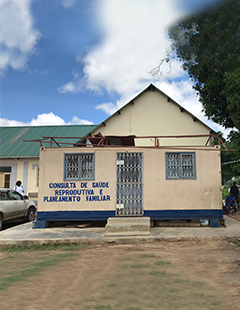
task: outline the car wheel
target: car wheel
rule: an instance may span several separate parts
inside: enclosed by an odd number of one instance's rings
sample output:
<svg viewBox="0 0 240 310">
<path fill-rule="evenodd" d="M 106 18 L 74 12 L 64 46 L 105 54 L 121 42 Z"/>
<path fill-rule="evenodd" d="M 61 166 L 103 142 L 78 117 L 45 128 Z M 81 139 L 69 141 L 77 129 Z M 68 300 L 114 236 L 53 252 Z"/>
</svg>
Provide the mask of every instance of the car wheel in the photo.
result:
<svg viewBox="0 0 240 310">
<path fill-rule="evenodd" d="M 34 220 L 35 216 L 35 208 L 34 207 L 30 207 L 28 210 L 28 212 L 26 218 L 26 222 L 29 222 Z"/>
<path fill-rule="evenodd" d="M 2 230 L 3 222 L 3 217 L 1 213 L 0 215 L 0 232 Z"/>
</svg>

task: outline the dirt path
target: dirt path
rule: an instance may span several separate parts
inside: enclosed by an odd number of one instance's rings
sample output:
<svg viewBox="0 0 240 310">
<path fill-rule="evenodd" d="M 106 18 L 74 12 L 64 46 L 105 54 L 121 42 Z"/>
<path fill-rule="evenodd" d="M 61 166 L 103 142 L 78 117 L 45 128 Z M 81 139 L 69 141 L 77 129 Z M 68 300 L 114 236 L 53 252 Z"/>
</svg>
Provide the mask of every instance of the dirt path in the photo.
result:
<svg viewBox="0 0 240 310">
<path fill-rule="evenodd" d="M 172 309 L 194 310 L 199 309 L 235 310 L 240 309 L 240 248 L 231 242 L 209 239 L 197 241 L 158 242 L 148 244 L 114 245 L 107 245 L 95 246 L 79 251 L 72 257 L 56 266 L 50 267 L 36 276 L 32 276 L 25 281 L 17 282 L 4 291 L 0 291 L 1 310 L 38 310 L 47 309 L 51 310 L 100 309 L 146 310 L 151 309 L 165 310 Z M 178 297 L 180 302 L 166 303 L 163 297 L 157 305 L 158 295 L 170 278 L 173 280 L 167 296 Z M 151 276 L 160 272 L 155 269 L 160 264 L 164 265 L 161 274 L 165 282 L 158 282 L 153 289 L 149 288 L 149 273 L 153 284 L 156 278 Z M 189 287 L 199 285 L 199 296 L 188 295 Z M 202 303 L 200 308 L 201 298 L 215 298 L 210 307 Z M 189 284 L 179 292 L 180 279 L 183 285 Z M 137 279 L 145 279 L 136 286 Z M 196 307 L 189 304 L 196 300 Z M 196 297 L 200 298 L 198 306 Z M 146 301 L 149 297 L 149 307 Z M 129 290 L 124 293 L 125 287 Z M 146 269 L 152 271 L 146 273 Z M 130 266 L 135 268 L 126 269 Z M 153 295 L 154 288 L 156 291 Z"/>
</svg>

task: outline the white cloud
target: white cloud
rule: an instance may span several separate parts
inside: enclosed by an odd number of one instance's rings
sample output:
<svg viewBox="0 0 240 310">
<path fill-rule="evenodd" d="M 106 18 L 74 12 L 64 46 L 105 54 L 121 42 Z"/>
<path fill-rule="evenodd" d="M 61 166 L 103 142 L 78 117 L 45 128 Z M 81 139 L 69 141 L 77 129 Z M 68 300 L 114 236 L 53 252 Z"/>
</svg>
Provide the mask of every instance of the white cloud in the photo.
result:
<svg viewBox="0 0 240 310">
<path fill-rule="evenodd" d="M 0 3 L 0 69 L 3 73 L 8 67 L 18 70 L 24 69 L 29 56 L 34 52 L 36 44 L 40 36 L 39 32 L 33 28 L 33 24 L 31 15 L 30 11 L 30 7 L 32 0 L 1 0 Z"/>
<path fill-rule="evenodd" d="M 77 0 L 62 0 L 62 5 L 66 8 L 68 9 L 74 6 Z"/>
<path fill-rule="evenodd" d="M 84 119 L 80 119 L 76 116 L 73 116 L 72 120 L 71 121 L 71 122 L 66 123 L 69 125 L 78 125 L 76 124 L 81 125 L 79 124 L 84 125 L 90 125 L 95 124 L 91 121 L 85 120 Z"/>
<path fill-rule="evenodd" d="M 58 116 L 51 112 L 47 113 L 39 114 L 36 119 L 33 119 L 29 122 L 22 122 L 14 120 L 10 120 L 2 118 L 0 118 L 0 126 L 37 126 L 56 125 L 75 125 L 80 124 L 84 125 L 93 124 L 93 122 L 87 120 L 81 119 L 77 118 L 79 117 L 73 116 L 73 117 L 71 121 L 66 123 L 62 118 Z"/>
<path fill-rule="evenodd" d="M 109 103 L 103 103 L 99 105 L 98 104 L 95 108 L 98 110 L 100 110 L 106 113 L 107 114 L 111 115 L 112 114 L 116 111 L 118 110 L 118 106 L 115 104 L 111 102 L 107 102 Z"/>
<path fill-rule="evenodd" d="M 58 91 L 63 94 L 66 93 L 74 93 L 78 92 L 82 90 L 82 87 L 80 90 L 80 83 L 78 83 L 70 82 L 58 88 Z"/>
<path fill-rule="evenodd" d="M 125 105 L 135 97 L 139 92 L 134 90 L 135 91 L 129 91 L 129 92 L 122 95 L 120 99 L 116 101 L 116 103 L 111 102 L 99 104 L 100 105 L 95 106 L 96 109 L 104 112 L 109 115 L 113 114 L 115 112 Z M 145 88 L 149 85 L 146 82 L 143 88 Z M 141 91 L 143 90 L 142 88 Z"/>
<path fill-rule="evenodd" d="M 28 124 L 18 121 L 14 120 L 10 120 L 2 118 L 0 118 L 0 126 L 9 126 L 13 127 L 16 126 L 23 126 Z"/>
<path fill-rule="evenodd" d="M 49 113 L 45 113 L 38 115 L 36 119 L 32 119 L 30 123 L 32 126 L 41 125 L 64 125 L 65 123 L 65 121 L 60 117 L 51 112 Z"/>
<path fill-rule="evenodd" d="M 170 43 L 167 38 L 167 28 L 177 20 L 182 17 L 185 13 L 179 9 L 178 0 L 113 0 L 100 0 L 96 9 L 96 19 L 103 38 L 101 42 L 91 50 L 88 53 L 84 58 L 77 57 L 77 61 L 83 64 L 83 73 L 84 77 L 80 78 L 81 74 L 76 74 L 76 69 L 72 80 L 58 89 L 59 93 L 73 93 L 80 92 L 86 89 L 92 90 L 98 92 L 104 89 L 110 94 L 116 92 L 120 98 L 117 102 L 111 102 L 99 104 L 95 108 L 103 111 L 109 115 L 113 113 L 128 102 L 151 83 L 153 83 L 160 89 L 201 120 L 217 131 L 227 132 L 225 129 L 209 120 L 205 117 L 202 111 L 202 107 L 192 87 L 191 81 L 187 79 L 187 74 L 182 70 L 180 61 L 174 60 L 167 64 L 162 64 L 160 77 L 155 78 L 149 73 L 168 54 L 170 47 Z"/>
<path fill-rule="evenodd" d="M 81 85 L 84 84 L 89 89 L 97 91 L 104 87 L 109 93 L 116 91 L 120 94 L 124 94 L 127 92 L 138 91 L 143 88 L 142 80 L 152 81 L 153 79 L 149 72 L 157 65 L 160 59 L 164 58 L 169 47 L 169 42 L 166 35 L 166 28 L 179 17 L 181 13 L 176 10 L 175 0 L 130 0 L 100 0 L 96 8 L 98 24 L 103 36 L 102 42 L 94 48 L 81 60 L 84 66 L 84 78 L 80 79 L 75 76 L 72 81 L 58 89 L 61 93 L 82 91 Z M 173 77 L 179 76 L 181 72 L 179 63 L 174 63 L 174 69 L 170 75 Z M 170 74 L 166 70 L 164 78 Z"/>
</svg>

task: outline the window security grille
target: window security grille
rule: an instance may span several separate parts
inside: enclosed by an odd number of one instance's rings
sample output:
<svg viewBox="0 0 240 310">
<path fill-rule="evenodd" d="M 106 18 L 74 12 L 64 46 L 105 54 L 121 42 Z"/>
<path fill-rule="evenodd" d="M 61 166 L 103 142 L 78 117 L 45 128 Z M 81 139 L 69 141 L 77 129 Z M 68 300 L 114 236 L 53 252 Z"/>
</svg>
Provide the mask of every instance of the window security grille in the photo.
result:
<svg viewBox="0 0 240 310">
<path fill-rule="evenodd" d="M 91 154 L 82 154 L 81 156 L 80 154 L 81 160 L 80 159 L 81 165 L 81 179 L 93 179 L 94 175 L 93 172 L 93 155 Z"/>
<path fill-rule="evenodd" d="M 83 153 L 85 154 L 65 154 L 65 180 L 90 180 L 94 179 L 94 154 L 87 154 Z"/>
<path fill-rule="evenodd" d="M 196 179 L 196 170 L 195 157 L 195 153 L 166 153 L 166 178 L 169 179 Z"/>
</svg>

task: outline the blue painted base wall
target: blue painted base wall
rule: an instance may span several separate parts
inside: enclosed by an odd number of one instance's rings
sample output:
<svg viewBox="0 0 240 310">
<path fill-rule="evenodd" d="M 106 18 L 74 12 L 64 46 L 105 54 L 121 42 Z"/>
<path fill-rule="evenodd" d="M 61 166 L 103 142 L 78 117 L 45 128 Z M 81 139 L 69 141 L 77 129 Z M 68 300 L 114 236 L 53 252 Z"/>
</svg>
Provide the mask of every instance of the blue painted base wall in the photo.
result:
<svg viewBox="0 0 240 310">
<path fill-rule="evenodd" d="M 83 221 L 102 220 L 106 220 L 110 217 L 114 217 L 115 215 L 115 211 L 47 211 L 43 212 L 37 212 L 37 221 Z"/>
<path fill-rule="evenodd" d="M 154 220 L 177 220 L 181 219 L 185 220 L 190 219 L 214 219 L 218 220 L 223 218 L 223 211 L 219 209 L 214 210 L 153 210 L 144 210 L 144 216 L 149 217 Z M 106 220 L 110 217 L 115 217 L 115 211 L 49 211 L 41 212 L 41 211 L 37 213 L 37 221 L 85 221 L 102 220 Z"/>
<path fill-rule="evenodd" d="M 184 220 L 191 219 L 222 219 L 223 217 L 223 210 L 219 209 L 211 210 L 206 210 L 202 209 L 204 210 L 167 210 L 147 211 L 149 210 L 144 211 L 144 216 L 148 216 L 152 219 L 167 220 L 171 220 L 186 219 Z"/>
</svg>

